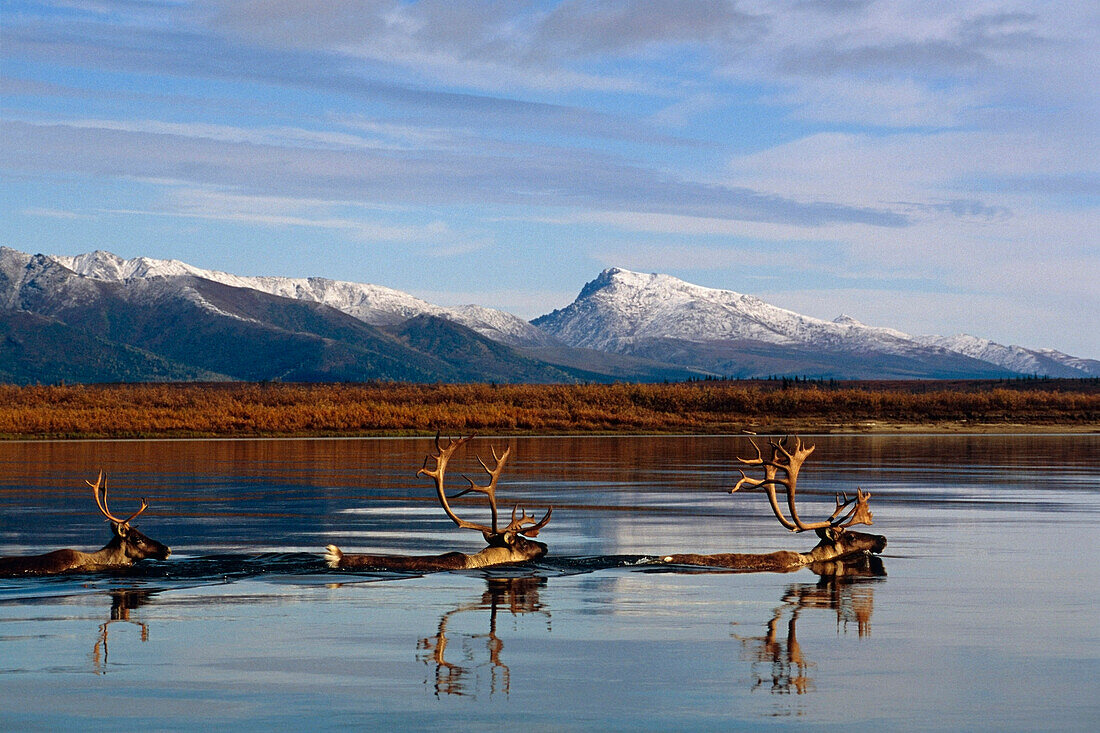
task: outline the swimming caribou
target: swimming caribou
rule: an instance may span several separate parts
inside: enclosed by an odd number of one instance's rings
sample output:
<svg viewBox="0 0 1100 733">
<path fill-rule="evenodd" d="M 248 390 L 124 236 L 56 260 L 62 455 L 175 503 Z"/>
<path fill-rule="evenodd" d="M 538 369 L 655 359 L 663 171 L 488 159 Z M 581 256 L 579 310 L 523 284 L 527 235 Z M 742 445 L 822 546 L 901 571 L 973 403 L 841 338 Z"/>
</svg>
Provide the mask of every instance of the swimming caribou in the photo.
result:
<svg viewBox="0 0 1100 733">
<path fill-rule="evenodd" d="M 733 493 L 745 486 L 764 489 L 776 518 L 785 528 L 796 533 L 813 530 L 821 541 L 808 552 L 782 551 L 761 554 L 725 553 L 707 555 L 691 554 L 663 555 L 662 560 L 668 563 L 713 566 L 748 571 L 788 571 L 813 564 L 836 561 L 881 552 L 886 547 L 886 537 L 854 531 L 848 528 L 857 524 L 872 525 L 873 516 L 867 503 L 871 495 L 857 488 L 855 497 L 849 499 L 845 493 L 836 495 L 834 512 L 825 520 L 807 522 L 800 518 L 796 505 L 797 477 L 804 461 L 814 450 L 814 446 L 803 447 L 802 441 L 796 436 L 789 451 L 786 437 L 778 441 L 770 440 L 771 456 L 766 459 L 755 441 L 751 441 L 757 456 L 749 459 L 737 458 L 742 465 L 761 467 L 764 478 L 751 478 L 741 469 L 741 478 L 729 492 Z M 785 515 L 776 494 L 777 487 L 785 488 L 789 517 Z"/>
<path fill-rule="evenodd" d="M 126 568 L 143 559 L 151 558 L 162 560 L 170 556 L 170 548 L 146 536 L 130 526 L 130 522 L 146 510 L 148 504 L 143 497 L 139 510 L 124 519 L 118 518 L 109 511 L 107 504 L 107 492 L 104 473 L 101 471 L 96 482 L 85 481 L 91 487 L 98 508 L 111 524 L 113 535 L 110 541 L 101 549 L 93 552 L 84 552 L 72 549 L 63 549 L 36 556 L 0 557 L 0 576 L 39 575 L 50 575 L 71 572 L 94 572 Z"/>
<path fill-rule="evenodd" d="M 438 570 L 470 569 L 527 562 L 543 557 L 548 549 L 545 544 L 532 539 L 551 520 L 552 508 L 538 521 L 517 507 L 513 508 L 510 521 L 503 529 L 499 528 L 496 495 L 496 485 L 511 451 L 510 447 L 498 456 L 495 448 L 490 449 L 497 464 L 491 469 L 479 456 L 478 461 L 490 478 L 489 484 L 479 485 L 467 477 L 468 487 L 450 497 L 446 493 L 444 485 L 445 472 L 449 461 L 457 449 L 470 441 L 473 436 L 448 440 L 447 445 L 442 445 L 438 434 L 435 439 L 436 453 L 429 455 L 417 475 L 433 479 L 437 497 L 445 513 L 458 527 L 480 531 L 488 546 L 475 554 L 452 552 L 439 555 L 419 556 L 357 554 L 344 553 L 335 545 L 326 546 L 325 560 L 332 569 L 366 569 L 433 571 Z M 483 494 L 487 498 L 491 513 L 491 525 L 485 525 L 462 519 L 452 509 L 448 501 L 472 492 Z M 428 469 L 428 460 L 434 460 L 435 468 Z"/>
</svg>

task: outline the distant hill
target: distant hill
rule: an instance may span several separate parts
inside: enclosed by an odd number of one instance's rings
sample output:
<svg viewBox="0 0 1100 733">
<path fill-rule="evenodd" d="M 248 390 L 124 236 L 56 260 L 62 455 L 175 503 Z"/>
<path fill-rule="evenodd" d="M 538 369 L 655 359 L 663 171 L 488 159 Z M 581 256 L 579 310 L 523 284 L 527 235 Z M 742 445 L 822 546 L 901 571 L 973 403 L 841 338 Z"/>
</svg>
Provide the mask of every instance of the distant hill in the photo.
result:
<svg viewBox="0 0 1100 733">
<path fill-rule="evenodd" d="M 526 321 L 506 312 L 472 305 L 449 308 L 435 305 L 407 293 L 378 285 L 339 281 L 323 278 L 250 277 L 203 269 L 175 260 L 161 260 L 143 257 L 126 260 L 108 252 L 99 250 L 78 256 L 55 256 L 51 258 L 84 277 L 110 282 L 122 282 L 138 279 L 158 279 L 182 276 L 192 276 L 239 288 L 250 289 L 297 300 L 324 304 L 348 314 L 371 325 L 380 326 L 398 325 L 411 318 L 421 315 L 437 316 L 467 327 L 491 339 L 513 345 L 545 345 L 553 339 Z"/>
<path fill-rule="evenodd" d="M 0 246 L 0 381 L 16 383 L 147 381 L 371 381 L 545 383 L 632 381 L 672 381 L 711 376 L 745 378 L 792 376 L 843 379 L 972 379 L 1038 375 L 1074 378 L 1100 376 L 1100 362 L 1068 356 L 1052 350 L 1002 346 L 973 336 L 913 337 L 892 329 L 867 326 L 845 316 L 828 322 L 772 306 L 752 296 L 697 286 L 666 275 L 646 275 L 611 267 L 585 286 L 572 304 L 529 323 L 508 313 L 475 305 L 447 309 L 390 288 L 317 278 L 244 277 L 201 269 L 175 260 L 123 259 L 102 250 L 74 257 L 31 255 Z"/>
</svg>

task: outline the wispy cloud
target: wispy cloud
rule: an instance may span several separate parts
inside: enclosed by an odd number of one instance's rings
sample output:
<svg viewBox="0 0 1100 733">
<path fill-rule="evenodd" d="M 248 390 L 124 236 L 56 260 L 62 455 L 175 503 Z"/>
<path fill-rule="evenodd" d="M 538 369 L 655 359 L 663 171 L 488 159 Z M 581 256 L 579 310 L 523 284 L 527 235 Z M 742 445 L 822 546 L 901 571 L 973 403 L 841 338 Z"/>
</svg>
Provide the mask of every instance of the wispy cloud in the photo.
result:
<svg viewBox="0 0 1100 733">
<path fill-rule="evenodd" d="M 433 243 L 450 242 L 461 237 L 447 223 L 441 220 L 410 224 L 393 222 L 393 212 L 367 211 L 354 203 L 280 197 L 239 195 L 219 190 L 173 187 L 167 190 L 159 208 L 143 210 L 127 209 L 104 210 L 104 213 L 119 215 L 173 217 L 184 219 L 199 219 L 274 227 L 303 227 L 337 231 L 352 239 L 364 242 L 404 242 Z M 334 216 L 335 211 L 348 208 L 348 216 Z"/>
<path fill-rule="evenodd" d="M 88 215 L 72 211 L 37 207 L 24 209 L 22 213 L 28 216 L 37 217 L 44 217 L 60 219 L 77 219 L 84 218 Z"/>
<path fill-rule="evenodd" d="M 836 220 L 892 227 L 906 224 L 906 216 L 883 208 L 857 207 L 825 201 L 803 202 L 746 188 L 686 181 L 602 155 L 562 149 L 531 157 L 531 147 L 516 155 L 488 155 L 473 151 L 387 151 L 290 147 L 230 140 L 224 130 L 218 137 L 184 135 L 178 127 L 164 132 L 124 129 L 131 126 L 42 125 L 8 121 L 0 130 L 14 145 L 0 152 L 0 164 L 19 170 L 122 176 L 149 179 L 160 176 L 231 188 L 255 195 L 312 196 L 337 200 L 402 202 L 530 205 L 574 207 L 598 205 L 652 212 L 687 212 L 698 216 L 761 221 L 774 221 L 810 226 Z"/>
</svg>

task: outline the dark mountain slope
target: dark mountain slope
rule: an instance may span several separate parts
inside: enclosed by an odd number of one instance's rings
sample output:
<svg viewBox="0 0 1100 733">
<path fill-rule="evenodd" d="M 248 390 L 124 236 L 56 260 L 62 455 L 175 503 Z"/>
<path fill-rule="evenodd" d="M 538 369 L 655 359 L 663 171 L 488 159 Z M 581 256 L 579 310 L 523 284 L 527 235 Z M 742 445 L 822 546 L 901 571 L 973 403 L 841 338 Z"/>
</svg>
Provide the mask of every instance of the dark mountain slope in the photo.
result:
<svg viewBox="0 0 1100 733">
<path fill-rule="evenodd" d="M 156 355 L 126 345 L 95 337 L 52 318 L 27 312 L 0 309 L 0 382 L 19 384 L 43 384 L 100 382 L 215 381 L 228 379 L 222 375 L 173 362 Z"/>
<path fill-rule="evenodd" d="M 857 373 L 861 379 L 908 379 L 1001 378 L 1016 376 L 1013 372 L 988 363 L 953 353 L 931 354 L 918 352 L 905 354 L 837 349 L 825 349 L 796 345 L 781 345 L 749 340 L 721 341 L 692 341 L 668 338 L 652 338 L 623 343 L 618 352 L 637 357 L 711 371 L 724 377 L 739 378 L 758 378 L 772 376 L 811 376 L 817 378 L 846 379 Z"/>
<path fill-rule="evenodd" d="M 580 381 L 604 381 L 605 376 L 580 370 L 556 367 L 524 355 L 515 349 L 487 338 L 462 325 L 432 315 L 420 315 L 387 330 L 409 347 L 438 357 L 452 369 L 452 381 L 466 382 L 481 381 L 515 383 L 559 383 Z"/>
<path fill-rule="evenodd" d="M 423 357 L 380 330 L 327 306 L 282 298 L 193 277 L 107 282 L 82 277 L 47 258 L 33 258 L 18 283 L 8 277 L 8 286 L 18 285 L 16 293 L 7 293 L 6 301 L 21 309 L 51 317 L 88 336 L 129 345 L 197 371 L 203 370 L 242 380 L 337 381 L 385 379 L 433 382 L 443 376 L 421 364 Z"/>
<path fill-rule="evenodd" d="M 530 357 L 576 374 L 586 381 L 607 382 L 627 381 L 644 383 L 649 382 L 680 381 L 719 375 L 705 368 L 605 351 L 556 345 L 548 346 L 520 347 L 519 351 Z"/>
</svg>

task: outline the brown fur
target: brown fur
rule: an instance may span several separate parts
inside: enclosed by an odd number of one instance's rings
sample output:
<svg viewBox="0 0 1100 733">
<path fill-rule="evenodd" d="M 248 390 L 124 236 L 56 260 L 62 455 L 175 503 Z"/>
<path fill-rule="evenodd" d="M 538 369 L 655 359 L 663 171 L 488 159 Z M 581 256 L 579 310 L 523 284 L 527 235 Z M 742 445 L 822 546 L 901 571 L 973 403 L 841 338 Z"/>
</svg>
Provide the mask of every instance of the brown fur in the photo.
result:
<svg viewBox="0 0 1100 733">
<path fill-rule="evenodd" d="M 478 568 L 527 562 L 543 557 L 548 550 L 545 544 L 517 536 L 511 546 L 491 546 L 471 555 L 458 552 L 452 552 L 439 555 L 406 556 L 400 555 L 346 554 L 334 545 L 327 545 L 325 559 L 332 569 L 356 570 L 363 569 L 392 570 L 436 571 Z"/>
<path fill-rule="evenodd" d="M 364 569 L 433 571 L 477 568 L 522 563 L 544 557 L 548 546 L 532 539 L 551 518 L 552 509 L 548 509 L 543 518 L 537 521 L 516 507 L 507 526 L 499 530 L 496 494 L 497 482 L 511 453 L 511 447 L 498 454 L 494 447 L 492 453 L 497 465 L 492 469 L 479 458 L 479 463 L 490 478 L 487 485 L 478 485 L 468 478 L 469 487 L 449 498 L 444 487 L 446 467 L 455 452 L 470 441 L 473 436 L 457 439 L 447 439 L 445 446 L 437 433 L 435 440 L 436 452 L 428 456 L 417 475 L 433 479 L 438 499 L 446 515 L 460 528 L 476 530 L 481 533 L 488 546 L 472 555 L 456 552 L 430 556 L 410 556 L 345 554 L 335 545 L 326 546 L 325 562 L 333 569 Z M 492 512 L 492 525 L 481 524 L 462 519 L 451 508 L 448 500 L 470 492 L 478 492 L 486 497 Z M 433 459 L 436 467 L 429 470 L 428 465 Z"/>
<path fill-rule="evenodd" d="M 672 554 L 661 557 L 665 563 L 720 567 L 751 572 L 789 572 L 811 564 L 840 560 L 872 553 L 881 553 L 886 545 L 886 538 L 879 535 L 830 528 L 817 531 L 821 540 L 808 554 L 785 550 L 764 554 L 723 553 L 706 555 L 698 554 Z"/>
<path fill-rule="evenodd" d="M 170 554 L 170 548 L 144 535 L 131 527 L 112 522 L 113 538 L 103 548 L 94 552 L 86 552 L 70 549 L 62 549 L 34 556 L 0 558 L 0 577 L 51 575 L 69 572 L 96 572 L 129 567 L 138 561 L 147 558 L 166 559 Z"/>
</svg>

